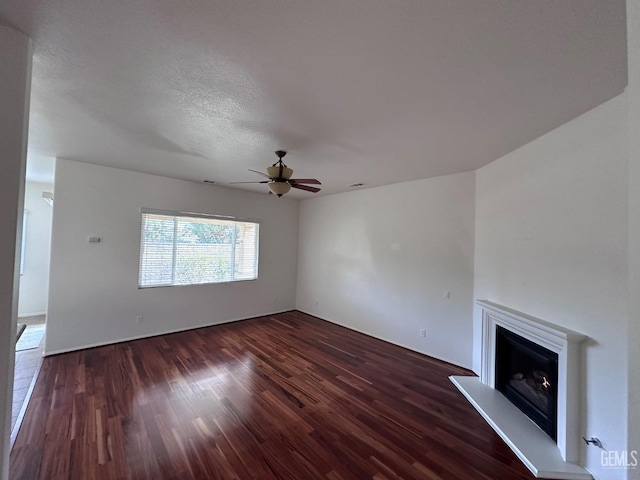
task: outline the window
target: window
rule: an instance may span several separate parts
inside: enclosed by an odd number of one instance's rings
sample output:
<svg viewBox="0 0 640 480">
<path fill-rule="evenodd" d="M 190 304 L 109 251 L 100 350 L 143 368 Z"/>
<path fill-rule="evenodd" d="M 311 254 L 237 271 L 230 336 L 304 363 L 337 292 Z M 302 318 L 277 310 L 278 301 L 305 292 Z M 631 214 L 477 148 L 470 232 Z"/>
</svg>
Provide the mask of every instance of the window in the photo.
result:
<svg viewBox="0 0 640 480">
<path fill-rule="evenodd" d="M 23 213 L 23 219 L 20 257 L 19 272 L 20 276 L 24 276 L 25 264 L 26 248 L 27 226 L 27 220 L 29 212 L 26 208 Z"/>
<path fill-rule="evenodd" d="M 258 222 L 233 220 L 229 218 L 198 214 L 165 212 L 143 209 L 142 216 L 139 288 L 149 287 L 217 283 L 256 279 L 258 268 L 258 240 L 259 226 Z"/>
</svg>

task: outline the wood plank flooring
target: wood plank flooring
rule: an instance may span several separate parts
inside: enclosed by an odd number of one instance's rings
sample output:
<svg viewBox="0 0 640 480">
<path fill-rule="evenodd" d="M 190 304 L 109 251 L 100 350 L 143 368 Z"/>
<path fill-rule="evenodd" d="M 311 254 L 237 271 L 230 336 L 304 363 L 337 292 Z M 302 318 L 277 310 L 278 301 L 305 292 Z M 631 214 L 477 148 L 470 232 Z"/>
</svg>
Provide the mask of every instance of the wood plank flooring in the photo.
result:
<svg viewBox="0 0 640 480">
<path fill-rule="evenodd" d="M 449 381 L 447 375 L 470 372 L 298 312 L 288 313 L 53 356 L 45 359 L 22 426 L 11 455 L 10 478 L 14 480 L 111 479 L 379 479 L 529 479 L 534 478 Z"/>
</svg>

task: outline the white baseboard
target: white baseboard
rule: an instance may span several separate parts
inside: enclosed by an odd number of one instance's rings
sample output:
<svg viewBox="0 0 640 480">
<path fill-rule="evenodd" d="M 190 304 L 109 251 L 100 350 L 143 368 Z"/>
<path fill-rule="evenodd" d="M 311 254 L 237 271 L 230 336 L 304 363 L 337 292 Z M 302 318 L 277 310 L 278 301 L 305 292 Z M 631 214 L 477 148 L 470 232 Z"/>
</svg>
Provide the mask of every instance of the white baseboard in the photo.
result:
<svg viewBox="0 0 640 480">
<path fill-rule="evenodd" d="M 425 351 L 421 351 L 398 342 L 384 337 L 378 336 L 366 331 L 358 329 L 348 325 L 322 317 L 314 313 L 308 312 L 299 308 L 295 309 L 306 314 L 348 329 L 383 341 L 406 349 L 441 361 L 464 369 L 471 370 L 471 368 L 457 363 L 446 358 L 441 357 Z"/>
<path fill-rule="evenodd" d="M 175 333 L 203 328 L 256 318 L 288 312 L 295 310 L 291 308 L 287 309 L 255 315 L 231 319 L 218 322 L 163 331 L 145 334 L 113 340 L 84 345 L 70 348 L 51 351 L 46 351 L 46 343 L 43 355 L 46 356 L 54 355 L 103 346 L 159 336 Z"/>
<path fill-rule="evenodd" d="M 41 311 L 43 312 L 25 313 L 18 314 L 18 318 L 24 318 L 29 317 L 46 315 L 46 311 Z"/>
</svg>

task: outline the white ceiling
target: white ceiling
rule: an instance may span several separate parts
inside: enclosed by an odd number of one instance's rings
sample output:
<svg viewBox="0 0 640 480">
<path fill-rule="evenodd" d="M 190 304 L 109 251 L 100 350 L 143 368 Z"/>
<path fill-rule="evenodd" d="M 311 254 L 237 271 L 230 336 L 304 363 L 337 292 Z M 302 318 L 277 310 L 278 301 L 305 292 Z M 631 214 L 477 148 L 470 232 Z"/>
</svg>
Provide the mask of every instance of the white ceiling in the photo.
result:
<svg viewBox="0 0 640 480">
<path fill-rule="evenodd" d="M 0 0 L 0 18 L 33 37 L 34 50 L 29 157 L 45 159 L 60 157 L 197 181 L 209 179 L 228 187 L 228 182 L 261 179 L 246 169 L 262 170 L 276 160 L 273 150 L 288 149 L 287 163 L 295 170 L 295 177 L 316 177 L 324 183 L 321 195 L 349 190 L 348 184 L 359 182 L 374 186 L 476 169 L 622 92 L 626 84 L 625 0 L 498 0 L 486 1 L 450 0 L 193 0 L 186 2 L 163 0 L 127 2 L 96 0 Z M 242 188 L 266 191 L 265 185 L 238 185 Z M 289 196 L 307 198 L 315 194 L 293 191 Z"/>
</svg>

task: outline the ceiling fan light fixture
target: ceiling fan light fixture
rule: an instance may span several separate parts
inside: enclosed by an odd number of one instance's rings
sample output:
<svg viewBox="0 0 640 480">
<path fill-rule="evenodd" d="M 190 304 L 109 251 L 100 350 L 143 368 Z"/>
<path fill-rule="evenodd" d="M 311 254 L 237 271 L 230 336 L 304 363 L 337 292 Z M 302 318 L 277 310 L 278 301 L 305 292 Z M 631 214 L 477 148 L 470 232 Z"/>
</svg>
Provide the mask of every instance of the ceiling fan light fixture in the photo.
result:
<svg viewBox="0 0 640 480">
<path fill-rule="evenodd" d="M 288 192 L 293 188 L 309 192 L 316 193 L 320 191 L 320 188 L 311 185 L 321 185 L 320 181 L 316 179 L 302 178 L 292 178 L 293 170 L 285 165 L 281 159 L 288 153 L 282 149 L 275 152 L 278 158 L 278 162 L 267 168 L 267 174 L 256 170 L 249 170 L 260 175 L 266 179 L 260 181 L 238 182 L 230 182 L 233 184 L 244 184 L 248 183 L 267 184 L 270 190 L 269 194 L 274 194 L 280 197 Z"/>
<path fill-rule="evenodd" d="M 280 176 L 280 168 L 282 167 L 275 165 L 277 166 L 272 166 L 267 168 L 267 173 L 270 178 L 283 178 L 288 180 L 292 176 L 293 172 L 292 169 L 283 165 L 282 168 L 282 173 Z"/>
<path fill-rule="evenodd" d="M 289 183 L 285 182 L 272 182 L 268 184 L 268 185 L 271 192 L 279 197 L 287 193 L 291 189 L 291 185 Z M 274 168 L 276 167 L 271 167 Z"/>
</svg>

